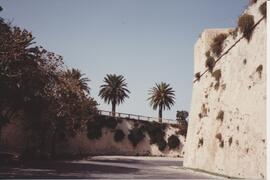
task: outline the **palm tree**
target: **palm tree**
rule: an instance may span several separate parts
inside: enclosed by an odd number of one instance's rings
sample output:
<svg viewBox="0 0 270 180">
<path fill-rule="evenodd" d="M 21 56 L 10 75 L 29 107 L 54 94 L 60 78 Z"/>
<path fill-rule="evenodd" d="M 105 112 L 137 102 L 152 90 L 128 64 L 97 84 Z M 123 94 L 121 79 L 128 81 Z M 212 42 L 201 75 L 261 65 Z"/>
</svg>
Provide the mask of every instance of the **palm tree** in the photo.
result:
<svg viewBox="0 0 270 180">
<path fill-rule="evenodd" d="M 99 96 L 103 99 L 105 103 L 112 104 L 112 115 L 115 116 L 116 105 L 118 105 L 121 103 L 123 103 L 125 98 L 129 98 L 128 93 L 130 93 L 130 92 L 127 88 L 127 82 L 126 84 L 124 77 L 121 75 L 109 74 L 108 73 L 104 79 L 104 84 L 100 86 L 101 90 L 100 88 Z"/>
<path fill-rule="evenodd" d="M 147 99 L 150 101 L 150 104 L 153 108 L 155 111 L 158 107 L 159 109 L 159 121 L 162 122 L 162 111 L 166 109 L 166 108 L 170 110 L 171 106 L 176 102 L 174 101 L 175 97 L 174 91 L 170 86 L 170 85 L 163 82 L 162 82 L 159 84 L 156 83 L 155 87 L 154 87 L 149 90 L 149 95 L 151 96 Z"/>
<path fill-rule="evenodd" d="M 71 70 L 69 69 L 65 72 L 64 76 L 69 79 L 70 78 L 76 81 L 77 85 L 80 89 L 81 90 L 89 94 L 90 93 L 90 89 L 88 85 L 89 79 L 85 77 L 83 77 L 84 75 L 80 70 L 72 68 Z"/>
</svg>

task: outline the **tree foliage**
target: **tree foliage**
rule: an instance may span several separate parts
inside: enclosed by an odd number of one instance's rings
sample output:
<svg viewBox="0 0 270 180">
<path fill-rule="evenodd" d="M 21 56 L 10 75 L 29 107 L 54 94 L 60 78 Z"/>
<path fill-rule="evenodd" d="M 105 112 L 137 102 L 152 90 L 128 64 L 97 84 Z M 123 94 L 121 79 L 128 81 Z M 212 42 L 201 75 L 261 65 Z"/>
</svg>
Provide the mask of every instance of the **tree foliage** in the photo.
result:
<svg viewBox="0 0 270 180">
<path fill-rule="evenodd" d="M 50 154 L 55 154 L 55 145 L 59 139 L 61 140 L 68 136 L 74 136 L 96 112 L 96 102 L 89 94 L 90 89 L 87 84 L 88 80 L 79 70 L 73 69 L 66 69 L 63 65 L 63 60 L 62 56 L 49 52 L 40 46 L 35 46 L 34 38 L 30 32 L 24 29 L 17 27 L 13 27 L 2 18 L 0 18 L 0 111 L 0 136 L 2 127 L 14 120 L 21 120 L 27 133 L 28 140 L 25 149 L 33 156 L 38 152 L 42 154 L 49 150 L 43 147 L 50 144 L 51 150 Z"/>
</svg>

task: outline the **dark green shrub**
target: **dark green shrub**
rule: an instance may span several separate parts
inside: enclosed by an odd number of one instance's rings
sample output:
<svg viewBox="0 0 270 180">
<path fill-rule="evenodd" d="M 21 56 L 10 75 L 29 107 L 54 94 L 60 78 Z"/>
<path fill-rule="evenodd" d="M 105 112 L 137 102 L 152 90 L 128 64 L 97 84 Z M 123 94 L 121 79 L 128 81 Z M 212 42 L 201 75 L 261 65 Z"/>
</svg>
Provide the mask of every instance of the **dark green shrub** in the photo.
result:
<svg viewBox="0 0 270 180">
<path fill-rule="evenodd" d="M 208 50 L 205 54 L 205 55 L 207 58 L 210 57 L 210 51 Z"/>
<path fill-rule="evenodd" d="M 136 147 L 139 142 L 144 139 L 145 136 L 142 129 L 137 127 L 135 127 L 131 130 L 130 131 L 128 137 L 128 138 L 134 147 Z"/>
<path fill-rule="evenodd" d="M 224 140 L 222 140 L 219 145 L 222 149 L 224 146 Z"/>
<path fill-rule="evenodd" d="M 204 140 L 203 142 L 203 138 L 199 138 L 198 144 L 198 148 L 201 148 L 199 147 L 203 146 Z"/>
<path fill-rule="evenodd" d="M 262 70 L 263 70 L 263 66 L 261 65 L 260 65 L 256 68 L 256 72 L 260 73 L 259 74 L 260 79 L 261 78 Z"/>
<path fill-rule="evenodd" d="M 168 139 L 168 145 L 170 149 L 174 149 L 178 147 L 180 145 L 180 141 L 178 137 L 175 135 L 171 135 Z"/>
<path fill-rule="evenodd" d="M 231 147 L 232 141 L 233 140 L 231 136 L 229 139 L 229 144 Z"/>
<path fill-rule="evenodd" d="M 243 14 L 243 15 L 239 17 L 238 22 L 238 26 L 240 30 L 243 34 L 244 37 L 249 41 L 250 41 L 253 31 L 254 21 L 254 16 L 252 15 L 247 14 Z"/>
<path fill-rule="evenodd" d="M 224 115 L 224 111 L 221 110 L 221 112 L 220 110 L 216 118 L 217 119 L 221 119 L 219 120 L 223 121 Z"/>
<path fill-rule="evenodd" d="M 230 31 L 229 30 L 229 34 L 233 37 L 234 40 L 237 36 L 238 32 L 238 28 L 236 28 Z"/>
<path fill-rule="evenodd" d="M 163 139 L 161 139 L 161 140 L 157 142 L 158 149 L 161 151 L 164 151 L 167 145 L 167 142 Z"/>
<path fill-rule="evenodd" d="M 265 18 L 267 14 L 267 5 L 265 1 L 259 8 L 260 13 L 261 13 Z"/>
<path fill-rule="evenodd" d="M 218 135 L 217 133 L 215 137 L 220 141 L 222 140 L 222 136 L 221 133 L 218 133 Z"/>
<path fill-rule="evenodd" d="M 220 85 L 220 82 L 219 81 L 215 83 L 214 88 L 216 90 L 218 90 Z"/>
<path fill-rule="evenodd" d="M 215 79 L 216 81 L 220 81 L 221 75 L 221 70 L 219 69 L 215 71 L 212 73 L 212 75 Z"/>
<path fill-rule="evenodd" d="M 209 56 L 206 60 L 205 65 L 206 69 L 207 67 L 208 69 L 212 74 L 213 69 L 215 65 L 215 59 L 211 56 Z"/>
<path fill-rule="evenodd" d="M 222 51 L 223 45 L 224 40 L 227 38 L 228 34 L 222 33 L 223 34 L 218 34 L 213 40 L 213 41 L 210 46 L 212 52 L 217 56 L 219 56 L 220 55 Z"/>
<path fill-rule="evenodd" d="M 96 121 L 89 121 L 87 124 L 87 137 L 90 139 L 100 139 L 98 138 L 102 137 L 102 126 L 100 122 L 95 120 Z"/>
<path fill-rule="evenodd" d="M 121 129 L 117 129 L 114 134 L 114 138 L 115 142 L 120 142 L 124 139 L 125 135 L 123 131 Z"/>
<path fill-rule="evenodd" d="M 163 126 L 165 125 L 160 123 L 154 122 L 152 123 L 150 123 L 145 126 L 141 127 L 149 134 L 150 140 L 150 144 L 157 144 L 157 142 L 159 142 L 163 139 L 164 139 L 165 134 L 165 130 L 164 132 L 166 126 Z"/>
<path fill-rule="evenodd" d="M 101 121 L 102 125 L 102 127 L 106 127 L 110 129 L 115 129 L 118 123 L 116 119 L 117 118 L 106 116 L 104 117 L 103 117 L 100 119 L 98 120 Z"/>
<path fill-rule="evenodd" d="M 196 80 L 198 80 L 199 82 L 201 75 L 200 77 L 200 72 L 197 72 L 195 75 Z"/>
</svg>

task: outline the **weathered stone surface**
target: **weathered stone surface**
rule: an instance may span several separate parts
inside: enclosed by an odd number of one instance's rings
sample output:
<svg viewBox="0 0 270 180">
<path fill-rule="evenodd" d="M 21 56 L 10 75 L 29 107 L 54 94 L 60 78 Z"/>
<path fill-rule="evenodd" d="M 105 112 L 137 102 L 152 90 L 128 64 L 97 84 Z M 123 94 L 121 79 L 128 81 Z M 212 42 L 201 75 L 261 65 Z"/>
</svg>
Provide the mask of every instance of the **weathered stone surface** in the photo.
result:
<svg viewBox="0 0 270 180">
<path fill-rule="evenodd" d="M 221 69 L 221 74 L 218 89 L 215 89 L 216 80 L 209 71 L 193 84 L 193 90 L 191 107 L 189 124 L 185 149 L 184 166 L 235 177 L 252 178 L 262 178 L 266 176 L 266 76 L 266 20 L 262 20 L 255 28 L 251 39 L 249 42 L 245 39 L 240 40 L 231 50 L 216 63 L 213 71 Z M 227 29 L 207 29 L 202 33 L 201 37 L 195 45 L 194 52 L 194 74 L 201 71 L 201 75 L 206 70 L 205 65 L 206 58 L 205 53 L 209 48 L 214 35 L 230 31 Z M 259 7 L 266 0 L 259 0 L 245 11 L 254 16 L 255 23 L 259 21 L 262 17 L 259 11 Z M 239 31 L 235 39 L 231 34 L 224 42 L 224 52 L 234 44 L 242 35 Z M 218 115 L 223 110 L 222 120 Z"/>
</svg>

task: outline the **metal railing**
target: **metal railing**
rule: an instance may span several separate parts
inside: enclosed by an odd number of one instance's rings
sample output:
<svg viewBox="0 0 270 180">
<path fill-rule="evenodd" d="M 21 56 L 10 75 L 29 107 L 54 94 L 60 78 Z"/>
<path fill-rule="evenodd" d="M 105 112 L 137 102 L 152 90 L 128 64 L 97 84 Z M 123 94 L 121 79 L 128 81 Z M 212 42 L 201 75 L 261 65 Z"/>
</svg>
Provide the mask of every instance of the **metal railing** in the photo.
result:
<svg viewBox="0 0 270 180">
<path fill-rule="evenodd" d="M 140 115 L 131 114 L 125 113 L 115 112 L 114 117 L 124 118 L 131 119 L 146 121 L 148 121 L 153 122 L 151 121 L 159 122 L 159 118 L 146 116 Z M 99 110 L 99 114 L 101 115 L 108 116 L 113 116 L 113 113 L 111 111 Z M 162 118 L 162 123 L 178 124 L 177 123 L 177 121 L 172 119 L 168 119 Z"/>
</svg>

